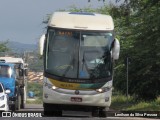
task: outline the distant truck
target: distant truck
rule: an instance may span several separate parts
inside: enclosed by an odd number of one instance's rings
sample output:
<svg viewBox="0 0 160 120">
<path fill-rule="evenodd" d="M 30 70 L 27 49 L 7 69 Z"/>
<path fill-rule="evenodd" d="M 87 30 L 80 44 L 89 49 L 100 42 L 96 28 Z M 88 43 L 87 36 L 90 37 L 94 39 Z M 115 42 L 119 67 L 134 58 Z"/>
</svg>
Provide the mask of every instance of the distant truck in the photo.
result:
<svg viewBox="0 0 160 120">
<path fill-rule="evenodd" d="M 0 82 L 2 82 L 3 83 L 5 88 L 11 90 L 11 93 L 9 95 L 9 105 L 10 109 L 14 111 L 25 107 L 26 99 L 27 77 L 28 71 L 27 64 L 25 64 L 22 58 L 4 57 L 0 57 Z"/>
</svg>

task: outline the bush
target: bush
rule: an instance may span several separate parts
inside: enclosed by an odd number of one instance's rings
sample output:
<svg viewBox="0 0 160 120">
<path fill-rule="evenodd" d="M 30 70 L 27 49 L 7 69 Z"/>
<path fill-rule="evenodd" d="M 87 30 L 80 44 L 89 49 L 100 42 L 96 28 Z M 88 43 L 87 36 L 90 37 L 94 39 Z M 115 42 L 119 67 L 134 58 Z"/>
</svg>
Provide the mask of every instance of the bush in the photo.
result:
<svg viewBox="0 0 160 120">
<path fill-rule="evenodd" d="M 37 98 L 42 99 L 43 92 L 42 88 L 42 84 L 38 83 L 32 83 L 34 82 L 30 83 L 30 81 L 28 84 L 27 95 L 29 91 L 33 91 L 35 95 L 35 97 L 39 97 Z"/>
</svg>

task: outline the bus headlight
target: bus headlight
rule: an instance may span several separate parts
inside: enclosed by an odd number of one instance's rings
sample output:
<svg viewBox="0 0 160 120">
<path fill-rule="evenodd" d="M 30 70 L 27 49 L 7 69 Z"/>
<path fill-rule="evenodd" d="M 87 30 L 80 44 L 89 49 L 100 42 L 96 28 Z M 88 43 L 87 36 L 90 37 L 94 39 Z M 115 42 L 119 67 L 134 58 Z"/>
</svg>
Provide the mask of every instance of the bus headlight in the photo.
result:
<svg viewBox="0 0 160 120">
<path fill-rule="evenodd" d="M 96 89 L 97 92 L 101 93 L 106 92 L 111 90 L 111 87 L 103 87 L 105 88 Z"/>
<path fill-rule="evenodd" d="M 57 87 L 51 84 L 47 83 L 45 83 L 45 87 L 49 88 L 47 89 L 52 89 L 53 90 L 57 89 Z"/>
<path fill-rule="evenodd" d="M 103 89 L 98 89 L 95 91 L 102 93 L 103 91 Z"/>
<path fill-rule="evenodd" d="M 53 90 L 57 89 L 57 87 L 53 85 L 52 88 Z"/>
</svg>

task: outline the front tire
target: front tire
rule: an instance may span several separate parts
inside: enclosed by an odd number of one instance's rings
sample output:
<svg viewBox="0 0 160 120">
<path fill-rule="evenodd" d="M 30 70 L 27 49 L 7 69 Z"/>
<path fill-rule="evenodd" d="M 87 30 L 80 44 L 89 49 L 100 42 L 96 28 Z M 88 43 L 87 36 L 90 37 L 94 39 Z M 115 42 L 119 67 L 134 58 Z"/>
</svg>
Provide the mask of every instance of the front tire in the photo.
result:
<svg viewBox="0 0 160 120">
<path fill-rule="evenodd" d="M 20 108 L 23 109 L 25 108 L 25 103 L 22 101 Z"/>
<path fill-rule="evenodd" d="M 21 104 L 20 106 L 21 100 L 21 96 L 19 94 L 17 97 L 16 105 L 17 104 L 16 106 L 16 110 L 20 110 L 20 108 Z"/>
<path fill-rule="evenodd" d="M 48 116 L 52 115 L 52 113 L 50 105 L 51 104 L 43 103 L 44 111 L 44 115 L 46 116 L 50 115 Z"/>
<path fill-rule="evenodd" d="M 16 104 L 14 104 L 10 106 L 11 111 L 15 111 L 16 109 Z"/>
<path fill-rule="evenodd" d="M 92 112 L 92 117 L 99 117 L 99 109 L 97 108 L 98 109 L 93 109 Z"/>
<path fill-rule="evenodd" d="M 20 104 L 21 102 L 20 107 L 22 109 L 26 108 L 25 107 L 24 95 L 22 93 L 21 95 L 21 100 Z"/>
<path fill-rule="evenodd" d="M 16 88 L 16 92 L 15 90 L 16 94 L 15 106 L 16 108 L 14 109 L 19 110 L 20 110 L 20 104 L 21 100 L 20 91 L 18 90 L 20 90 L 17 86 Z"/>
<path fill-rule="evenodd" d="M 58 117 L 62 116 L 62 110 L 57 110 L 55 106 L 54 108 L 54 105 L 45 103 L 43 103 L 44 111 L 44 115 L 47 116 L 54 116 Z"/>
<path fill-rule="evenodd" d="M 99 111 L 99 117 L 107 117 L 107 112 L 106 111 L 102 109 L 102 110 Z"/>
<path fill-rule="evenodd" d="M 92 117 L 107 117 L 107 109 L 105 108 L 94 108 L 92 111 Z"/>
</svg>

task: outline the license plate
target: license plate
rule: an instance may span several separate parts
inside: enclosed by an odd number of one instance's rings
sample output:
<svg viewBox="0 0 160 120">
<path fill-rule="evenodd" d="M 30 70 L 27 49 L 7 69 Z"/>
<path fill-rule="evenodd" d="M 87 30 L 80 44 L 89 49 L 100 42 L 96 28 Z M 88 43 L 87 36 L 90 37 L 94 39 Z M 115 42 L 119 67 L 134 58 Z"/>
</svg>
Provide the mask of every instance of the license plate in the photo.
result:
<svg viewBox="0 0 160 120">
<path fill-rule="evenodd" d="M 82 102 L 82 98 L 76 97 L 71 97 L 71 102 Z"/>
</svg>

